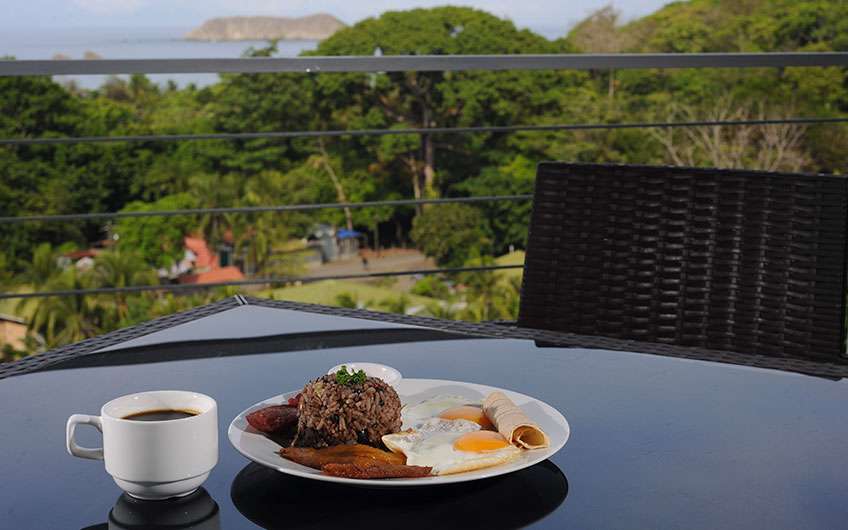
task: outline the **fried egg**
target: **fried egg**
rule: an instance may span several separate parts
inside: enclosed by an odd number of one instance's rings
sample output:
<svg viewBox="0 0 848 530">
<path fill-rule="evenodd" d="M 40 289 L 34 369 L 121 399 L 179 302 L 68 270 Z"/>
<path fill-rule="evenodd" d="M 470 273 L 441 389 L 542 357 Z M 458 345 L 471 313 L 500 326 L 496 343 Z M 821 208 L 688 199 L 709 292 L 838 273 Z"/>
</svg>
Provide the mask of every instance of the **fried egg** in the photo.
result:
<svg viewBox="0 0 848 530">
<path fill-rule="evenodd" d="M 460 396 L 438 395 L 413 405 L 404 406 L 401 412 L 403 429 L 418 429 L 420 424 L 433 418 L 440 418 L 448 420 L 467 420 L 475 423 L 483 429 L 493 430 L 494 426 L 483 412 L 481 403 Z"/>
<path fill-rule="evenodd" d="M 441 418 L 433 417 L 418 423 L 417 428 L 412 432 L 421 433 L 457 433 L 461 434 L 481 430 L 480 425 L 472 421 L 463 419 L 449 420 L 445 420 Z"/>
<path fill-rule="evenodd" d="M 464 419 L 446 419 L 435 417 L 420 422 L 417 430 L 386 435 L 382 437 L 382 441 L 392 452 L 405 454 L 407 465 L 426 466 L 431 467 L 433 475 L 443 475 L 475 470 L 505 463 L 518 456 L 522 451 L 511 444 L 500 434 L 493 431 L 481 430 L 480 425 L 472 421 Z"/>
</svg>

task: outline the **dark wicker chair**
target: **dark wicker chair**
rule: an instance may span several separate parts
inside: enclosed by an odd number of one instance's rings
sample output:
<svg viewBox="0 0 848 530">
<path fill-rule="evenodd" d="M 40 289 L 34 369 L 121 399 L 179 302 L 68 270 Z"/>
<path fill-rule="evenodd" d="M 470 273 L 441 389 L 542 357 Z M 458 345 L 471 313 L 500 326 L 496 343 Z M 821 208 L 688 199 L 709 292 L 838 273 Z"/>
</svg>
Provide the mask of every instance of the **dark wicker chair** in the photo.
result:
<svg viewBox="0 0 848 530">
<path fill-rule="evenodd" d="M 523 327 L 773 356 L 798 356 L 822 360 L 846 360 L 846 278 L 848 214 L 848 177 L 786 174 L 731 170 L 541 163 L 538 170 L 518 322 Z"/>
</svg>

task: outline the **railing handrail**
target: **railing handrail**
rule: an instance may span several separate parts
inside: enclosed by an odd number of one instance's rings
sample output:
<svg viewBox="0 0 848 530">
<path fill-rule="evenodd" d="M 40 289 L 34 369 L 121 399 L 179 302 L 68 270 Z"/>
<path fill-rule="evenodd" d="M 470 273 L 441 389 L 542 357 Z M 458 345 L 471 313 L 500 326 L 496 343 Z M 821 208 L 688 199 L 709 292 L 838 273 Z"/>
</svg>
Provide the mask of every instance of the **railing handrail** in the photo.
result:
<svg viewBox="0 0 848 530">
<path fill-rule="evenodd" d="M 848 66 L 848 52 L 772 52 L 768 53 L 632 53 L 598 54 L 529 54 L 507 55 L 406 55 L 384 56 L 325 56 L 222 58 L 57 60 L 0 60 L 0 76 L 55 75 L 158 74 L 181 73 L 276 73 L 289 72 L 312 73 L 335 72 L 364 72 L 437 71 L 566 69 L 587 70 L 672 68 L 697 68 L 808 67 Z"/>
</svg>

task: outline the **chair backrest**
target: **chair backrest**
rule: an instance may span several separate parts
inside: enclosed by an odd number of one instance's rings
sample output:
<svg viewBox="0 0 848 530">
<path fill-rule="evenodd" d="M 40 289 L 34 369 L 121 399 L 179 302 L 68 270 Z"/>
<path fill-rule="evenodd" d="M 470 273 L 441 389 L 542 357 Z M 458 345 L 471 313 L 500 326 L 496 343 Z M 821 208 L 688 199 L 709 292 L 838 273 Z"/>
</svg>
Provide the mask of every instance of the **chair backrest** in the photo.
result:
<svg viewBox="0 0 848 530">
<path fill-rule="evenodd" d="M 840 176 L 785 174 L 748 171 L 685 168 L 542 163 L 538 168 L 520 304 L 519 325 L 533 328 L 767 355 L 787 355 L 844 360 L 846 348 L 846 278 L 848 214 L 848 178 Z"/>
</svg>

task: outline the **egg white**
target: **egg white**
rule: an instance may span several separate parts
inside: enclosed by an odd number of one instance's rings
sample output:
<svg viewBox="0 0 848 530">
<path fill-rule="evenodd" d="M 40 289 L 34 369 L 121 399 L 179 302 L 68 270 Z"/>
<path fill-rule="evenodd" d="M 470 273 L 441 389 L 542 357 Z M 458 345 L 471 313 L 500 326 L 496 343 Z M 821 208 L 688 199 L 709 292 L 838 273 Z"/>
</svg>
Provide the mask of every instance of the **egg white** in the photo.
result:
<svg viewBox="0 0 848 530">
<path fill-rule="evenodd" d="M 443 475 L 474 470 L 501 464 L 509 461 L 518 456 L 521 450 L 514 446 L 508 445 L 496 450 L 480 452 L 459 451 L 453 447 L 454 442 L 464 434 L 480 430 L 480 425 L 464 419 L 448 420 L 437 418 L 429 418 L 419 423 L 419 430 L 386 435 L 382 437 L 382 441 L 391 451 L 405 454 L 407 465 L 426 466 L 432 468 L 431 474 Z"/>
<path fill-rule="evenodd" d="M 401 410 L 402 430 L 413 429 L 418 429 L 423 422 L 436 417 L 443 411 L 456 407 L 464 405 L 480 404 L 461 396 L 442 395 L 438 395 L 413 405 L 404 405 Z"/>
</svg>

